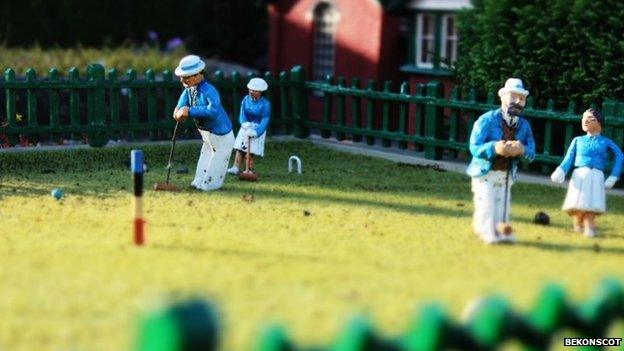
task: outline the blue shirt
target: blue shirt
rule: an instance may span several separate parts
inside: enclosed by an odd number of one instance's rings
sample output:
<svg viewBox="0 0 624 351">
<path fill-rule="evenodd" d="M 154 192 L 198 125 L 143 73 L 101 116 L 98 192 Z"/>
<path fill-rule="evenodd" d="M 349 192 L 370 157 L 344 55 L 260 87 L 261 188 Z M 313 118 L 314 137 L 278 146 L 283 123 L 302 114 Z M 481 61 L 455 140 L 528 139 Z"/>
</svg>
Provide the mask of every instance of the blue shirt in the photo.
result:
<svg viewBox="0 0 624 351">
<path fill-rule="evenodd" d="M 218 135 L 224 135 L 232 131 L 232 124 L 227 114 L 222 106 L 219 94 L 215 88 L 204 79 L 197 87 L 197 93 L 193 100 L 192 89 L 186 88 L 181 94 L 177 105 L 177 109 L 188 105 L 189 109 L 189 117 L 193 118 L 200 127 Z"/>
<path fill-rule="evenodd" d="M 495 143 L 504 139 L 503 125 L 504 121 L 500 109 L 496 109 L 487 112 L 480 116 L 474 125 L 471 133 L 469 147 L 473 158 L 466 171 L 467 174 L 472 177 L 478 177 L 487 174 L 491 169 L 493 162 L 497 155 L 495 151 Z M 530 162 L 535 158 L 535 145 L 530 125 L 526 119 L 520 117 L 518 120 L 515 133 L 515 139 L 521 142 L 524 146 L 524 158 Z M 512 169 L 512 177 L 515 177 L 518 159 L 514 157 Z"/>
<path fill-rule="evenodd" d="M 250 95 L 246 95 L 241 102 L 239 121 L 240 123 L 251 122 L 258 124 L 256 131 L 258 136 L 262 135 L 266 130 L 270 122 L 271 110 L 271 105 L 268 100 L 261 96 L 258 100 L 254 101 Z"/>
<path fill-rule="evenodd" d="M 572 167 L 584 167 L 595 168 L 601 170 L 605 169 L 608 159 L 608 150 L 612 151 L 615 157 L 614 165 L 611 172 L 611 176 L 619 177 L 622 169 L 622 165 L 624 157 L 622 152 L 616 144 L 610 139 L 599 134 L 594 136 L 586 135 L 577 137 L 573 139 L 563 160 L 559 167 L 561 167 L 565 173 L 568 173 Z"/>
</svg>

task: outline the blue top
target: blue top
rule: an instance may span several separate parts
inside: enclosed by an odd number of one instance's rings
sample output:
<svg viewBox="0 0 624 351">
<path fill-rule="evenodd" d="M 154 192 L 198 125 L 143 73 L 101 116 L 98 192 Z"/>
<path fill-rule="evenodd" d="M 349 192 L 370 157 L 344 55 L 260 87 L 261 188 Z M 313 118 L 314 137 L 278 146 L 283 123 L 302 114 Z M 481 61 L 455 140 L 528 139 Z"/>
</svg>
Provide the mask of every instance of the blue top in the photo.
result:
<svg viewBox="0 0 624 351">
<path fill-rule="evenodd" d="M 262 96 L 258 100 L 254 101 L 250 95 L 246 95 L 241 102 L 239 121 L 241 124 L 245 122 L 252 122 L 258 124 L 256 131 L 258 136 L 262 135 L 266 130 L 270 122 L 271 110 L 271 105 L 269 101 Z"/>
<path fill-rule="evenodd" d="M 466 171 L 469 176 L 474 177 L 483 176 L 489 172 L 497 155 L 495 151 L 495 143 L 504 139 L 503 125 L 504 121 L 500 109 L 496 109 L 487 112 L 480 116 L 474 125 L 471 133 L 469 147 L 473 158 Z M 518 120 L 515 133 L 515 139 L 521 142 L 524 146 L 524 158 L 530 162 L 535 158 L 535 145 L 530 125 L 526 119 L 520 117 Z M 512 169 L 512 178 L 516 174 L 518 158 L 514 158 Z"/>
<path fill-rule="evenodd" d="M 564 159 L 560 165 L 564 172 L 568 173 L 572 167 L 584 167 L 595 168 L 601 170 L 605 169 L 608 159 L 608 150 L 612 151 L 615 157 L 615 161 L 610 175 L 619 178 L 622 169 L 622 165 L 624 157 L 622 152 L 616 144 L 610 139 L 599 134 L 594 136 L 586 135 L 577 137 L 572 140 Z"/>
<path fill-rule="evenodd" d="M 197 87 L 197 94 L 194 102 L 192 99 L 192 89 L 186 88 L 181 94 L 177 105 L 177 109 L 188 105 L 189 109 L 189 117 L 193 118 L 199 126 L 217 135 L 224 135 L 228 133 L 232 130 L 232 124 L 226 112 L 222 107 L 219 94 L 215 88 L 204 79 Z"/>
</svg>

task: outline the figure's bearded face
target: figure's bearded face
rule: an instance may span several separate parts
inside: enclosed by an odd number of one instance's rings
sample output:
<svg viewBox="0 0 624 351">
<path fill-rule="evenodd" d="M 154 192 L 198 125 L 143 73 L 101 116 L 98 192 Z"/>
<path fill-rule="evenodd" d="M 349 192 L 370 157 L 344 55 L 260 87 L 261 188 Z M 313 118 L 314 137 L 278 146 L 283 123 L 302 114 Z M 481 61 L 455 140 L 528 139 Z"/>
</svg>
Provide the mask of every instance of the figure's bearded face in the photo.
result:
<svg viewBox="0 0 624 351">
<path fill-rule="evenodd" d="M 526 96 L 524 95 L 512 92 L 508 92 L 501 96 L 501 109 L 509 115 L 512 116 L 520 116 L 523 114 L 524 108 L 526 104 Z"/>
</svg>

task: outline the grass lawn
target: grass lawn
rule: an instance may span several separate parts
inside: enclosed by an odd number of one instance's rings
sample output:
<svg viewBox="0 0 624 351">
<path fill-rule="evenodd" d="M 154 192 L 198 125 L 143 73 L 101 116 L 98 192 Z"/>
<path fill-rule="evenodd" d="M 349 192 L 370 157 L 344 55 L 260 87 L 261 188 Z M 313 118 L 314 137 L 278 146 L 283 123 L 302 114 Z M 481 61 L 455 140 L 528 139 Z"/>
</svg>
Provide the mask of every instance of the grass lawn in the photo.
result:
<svg viewBox="0 0 624 351">
<path fill-rule="evenodd" d="M 369 317 L 380 330 L 389 335 L 404 333 L 421 304 L 437 300 L 456 318 L 474 297 L 495 293 L 506 296 L 517 309 L 528 310 L 545 282 L 558 282 L 567 288 L 573 301 L 583 301 L 606 275 L 624 279 L 624 197 L 608 197 L 609 213 L 600 219 L 601 237 L 591 240 L 571 232 L 569 217 L 560 211 L 565 189 L 521 184 L 513 187 L 513 221 L 521 242 L 514 246 L 488 246 L 479 242 L 471 231 L 472 204 L 469 177 L 421 167 L 414 167 L 317 148 L 306 142 L 268 142 L 267 157 L 256 162 L 261 181 L 247 184 L 229 176 L 222 190 L 208 193 L 186 190 L 181 193 L 145 191 L 148 246 L 139 248 L 132 245 L 131 174 L 123 162 L 129 158 L 129 148 L 117 148 L 31 153 L 0 153 L 0 350 L 129 350 L 136 332 L 136 321 L 141 312 L 173 296 L 198 295 L 213 300 L 221 308 L 226 350 L 250 349 L 264 323 L 273 322 L 284 324 L 295 340 L 302 345 L 330 345 L 349 318 L 358 313 Z M 168 145 L 143 147 L 150 170 L 146 175 L 146 188 L 164 179 Z M 177 166 L 185 164 L 193 171 L 200 144 L 182 144 L 176 149 Z M 302 157 L 304 174 L 287 174 L 286 160 L 292 153 Z M 532 224 L 533 215 L 541 209 L 551 215 L 552 226 L 543 227 Z M 172 182 L 185 187 L 191 182 L 192 174 L 173 174 Z M 58 202 L 50 194 L 51 188 L 63 188 L 67 196 Z"/>
</svg>

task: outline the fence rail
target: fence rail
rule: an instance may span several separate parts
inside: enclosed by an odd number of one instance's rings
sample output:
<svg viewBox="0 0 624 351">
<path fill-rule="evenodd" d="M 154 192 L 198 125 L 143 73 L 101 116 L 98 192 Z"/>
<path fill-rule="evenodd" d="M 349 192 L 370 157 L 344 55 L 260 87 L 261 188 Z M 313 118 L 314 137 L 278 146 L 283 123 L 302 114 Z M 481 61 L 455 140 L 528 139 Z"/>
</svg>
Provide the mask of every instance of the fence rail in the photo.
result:
<svg viewBox="0 0 624 351">
<path fill-rule="evenodd" d="M 266 94 L 273 106 L 270 133 L 293 134 L 304 139 L 311 129 L 318 130 L 323 138 L 335 136 L 338 140 L 351 139 L 356 142 L 423 151 L 427 159 L 467 157 L 468 141 L 473 122 L 485 111 L 496 108 L 494 93 L 489 93 L 484 101 L 478 101 L 474 91 L 462 95 L 456 88 L 450 91 L 437 81 L 412 86 L 403 82 L 396 90 L 391 82 L 362 81 L 355 77 L 348 82 L 344 77 L 327 76 L 324 82 L 308 81 L 302 67 L 296 66 L 288 72 L 281 72 L 275 77 L 268 73 L 263 75 L 270 87 Z M 0 129 L 0 133 L 8 136 L 7 144 L 17 144 L 19 137 L 55 141 L 62 138 L 86 136 L 90 145 L 101 146 L 110 138 L 169 138 L 173 125 L 170 114 L 176 103 L 181 87 L 170 71 L 163 71 L 157 79 L 154 71 L 148 69 L 140 79 L 134 70 L 129 70 L 122 75 L 114 69 L 105 72 L 102 66 L 95 64 L 88 67 L 85 76 L 81 76 L 78 69 L 72 68 L 63 79 L 55 68 L 48 71 L 46 77 L 40 77 L 30 68 L 22 79 L 17 79 L 13 69 L 7 69 L 0 83 L 0 111 L 5 111 L 4 124 Z M 531 123 L 537 144 L 537 159 L 546 170 L 561 162 L 564 151 L 575 135 L 580 134 L 580 110 L 586 109 L 571 102 L 565 110 L 555 110 L 553 101 L 549 101 L 544 108 L 537 108 L 529 96 L 525 115 Z M 223 72 L 217 71 L 209 79 L 219 89 L 224 106 L 237 128 L 240 102 L 246 92 L 245 84 L 251 75 L 243 77 L 236 71 L 226 77 Z M 624 145 L 624 102 L 605 101 L 601 107 L 605 117 L 604 135 L 611 138 L 620 146 Z M 184 126 L 190 130 L 192 124 L 188 123 Z"/>
</svg>

